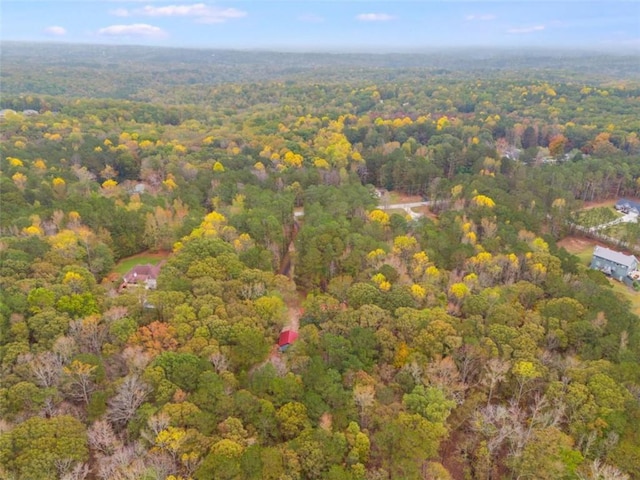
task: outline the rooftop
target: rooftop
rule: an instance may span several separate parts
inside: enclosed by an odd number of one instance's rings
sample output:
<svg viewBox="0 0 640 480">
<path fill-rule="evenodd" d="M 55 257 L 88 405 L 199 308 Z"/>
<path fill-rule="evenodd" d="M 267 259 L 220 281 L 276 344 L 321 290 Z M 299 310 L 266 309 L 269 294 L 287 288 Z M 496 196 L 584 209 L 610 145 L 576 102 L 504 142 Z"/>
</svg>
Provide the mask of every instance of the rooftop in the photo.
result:
<svg viewBox="0 0 640 480">
<path fill-rule="evenodd" d="M 162 265 L 161 263 L 157 265 L 145 264 L 147 265 L 137 265 L 134 267 L 127 273 L 123 276 L 124 280 L 129 283 L 143 282 L 148 279 L 156 279 L 159 274 Z"/>
<path fill-rule="evenodd" d="M 280 333 L 278 344 L 281 347 L 292 343 L 296 340 L 298 336 L 297 332 L 296 332 L 292 330 L 286 330 Z"/>
<path fill-rule="evenodd" d="M 632 255 L 627 255 L 604 247 L 596 246 L 593 255 L 600 258 L 628 267 L 633 265 L 634 262 L 639 263 L 636 257 Z"/>
<path fill-rule="evenodd" d="M 622 198 L 617 201 L 616 205 L 616 208 L 623 208 L 623 207 L 631 209 L 631 208 L 635 208 L 635 209 L 640 211 L 640 202 L 628 199 Z"/>
</svg>

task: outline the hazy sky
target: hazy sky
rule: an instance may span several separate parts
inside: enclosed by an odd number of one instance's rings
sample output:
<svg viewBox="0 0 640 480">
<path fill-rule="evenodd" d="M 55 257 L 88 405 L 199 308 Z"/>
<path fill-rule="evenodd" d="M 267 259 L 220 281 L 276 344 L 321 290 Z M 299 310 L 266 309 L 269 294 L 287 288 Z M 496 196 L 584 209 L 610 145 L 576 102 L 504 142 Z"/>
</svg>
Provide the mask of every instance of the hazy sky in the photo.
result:
<svg viewBox="0 0 640 480">
<path fill-rule="evenodd" d="M 278 1 L 267 0 L 211 1 L 41 0 L 0 0 L 0 39 L 7 40 L 115 44 L 132 44 L 223 48 L 296 50 L 401 51 L 447 46 L 513 46 L 623 48 L 640 49 L 640 0 L 619 1 L 615 0 L 593 2 L 574 0 L 565 1 L 515 0 L 493 1 L 417 0 L 408 1 L 312 0 Z"/>
</svg>

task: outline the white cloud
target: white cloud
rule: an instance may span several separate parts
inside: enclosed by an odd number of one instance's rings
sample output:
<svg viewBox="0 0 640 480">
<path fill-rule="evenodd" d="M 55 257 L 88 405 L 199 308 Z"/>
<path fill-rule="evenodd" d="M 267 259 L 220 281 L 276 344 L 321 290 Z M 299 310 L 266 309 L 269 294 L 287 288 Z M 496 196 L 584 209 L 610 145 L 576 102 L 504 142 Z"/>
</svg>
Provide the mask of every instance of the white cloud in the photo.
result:
<svg viewBox="0 0 640 480">
<path fill-rule="evenodd" d="M 223 23 L 227 21 L 247 17 L 247 12 L 233 8 L 226 8 L 222 9 L 214 8 L 210 8 L 209 13 L 205 16 L 200 17 L 196 20 L 200 23 L 205 23 L 209 24 L 218 23 Z"/>
<path fill-rule="evenodd" d="M 65 28 L 60 26 L 50 26 L 46 28 L 45 27 L 44 32 L 47 34 L 57 36 L 62 36 L 66 35 L 67 32 Z"/>
<path fill-rule="evenodd" d="M 127 12 L 125 16 L 136 15 L 152 17 L 188 17 L 195 18 L 196 22 L 209 24 L 218 23 L 223 23 L 229 20 L 241 18 L 247 16 L 247 12 L 233 8 L 223 8 L 211 6 L 201 3 L 186 5 L 174 5 L 158 6 L 148 5 L 142 8 L 129 11 L 122 9 L 117 9 L 122 13 Z"/>
<path fill-rule="evenodd" d="M 397 17 L 384 13 L 364 13 L 356 16 L 356 19 L 360 21 L 373 22 L 394 20 Z"/>
<path fill-rule="evenodd" d="M 208 7 L 202 3 L 190 5 L 178 5 L 156 6 L 148 5 L 137 11 L 141 14 L 149 16 L 202 16 L 207 14 Z"/>
<path fill-rule="evenodd" d="M 470 21 L 489 21 L 497 19 L 496 15 L 492 14 L 472 14 L 467 16 L 466 15 L 465 20 Z"/>
<path fill-rule="evenodd" d="M 512 28 L 507 30 L 507 33 L 512 34 L 525 34 L 532 33 L 540 31 L 545 30 L 545 26 L 543 25 L 534 25 L 536 26 L 517 28 Z"/>
<path fill-rule="evenodd" d="M 157 37 L 161 37 L 166 35 L 166 32 L 159 27 L 147 24 L 132 24 L 128 25 L 112 25 L 98 30 L 99 35 L 116 37 L 120 36 Z"/>
</svg>

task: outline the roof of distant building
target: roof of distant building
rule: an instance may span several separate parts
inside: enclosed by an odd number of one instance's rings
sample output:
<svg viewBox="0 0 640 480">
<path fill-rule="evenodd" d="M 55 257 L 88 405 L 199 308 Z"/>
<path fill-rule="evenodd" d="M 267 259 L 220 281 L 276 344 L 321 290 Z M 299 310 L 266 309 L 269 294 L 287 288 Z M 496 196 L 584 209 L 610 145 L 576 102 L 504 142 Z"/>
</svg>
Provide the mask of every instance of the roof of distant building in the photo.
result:
<svg viewBox="0 0 640 480">
<path fill-rule="evenodd" d="M 628 267 L 633 265 L 634 261 L 637 265 L 638 261 L 634 255 L 627 255 L 604 247 L 596 246 L 593 255 L 600 258 Z"/>
<path fill-rule="evenodd" d="M 156 279 L 160 271 L 162 264 L 155 265 L 147 264 L 145 265 L 138 265 L 134 267 L 128 272 L 123 277 L 125 282 L 130 283 L 143 282 L 149 279 Z"/>
<path fill-rule="evenodd" d="M 616 202 L 616 207 L 620 208 L 624 207 L 629 208 L 633 208 L 639 211 L 640 211 L 640 202 L 628 199 L 622 198 Z"/>
</svg>

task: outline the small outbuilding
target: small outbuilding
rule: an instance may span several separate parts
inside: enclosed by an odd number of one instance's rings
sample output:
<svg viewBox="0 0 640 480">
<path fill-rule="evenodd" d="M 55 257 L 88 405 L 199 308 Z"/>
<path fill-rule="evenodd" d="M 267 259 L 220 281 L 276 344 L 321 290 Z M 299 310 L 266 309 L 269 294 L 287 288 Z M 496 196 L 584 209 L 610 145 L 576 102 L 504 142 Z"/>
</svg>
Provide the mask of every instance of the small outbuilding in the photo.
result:
<svg viewBox="0 0 640 480">
<path fill-rule="evenodd" d="M 285 330 L 280 333 L 278 342 L 278 346 L 280 351 L 285 351 L 298 337 L 298 333 L 292 330 Z"/>
</svg>

